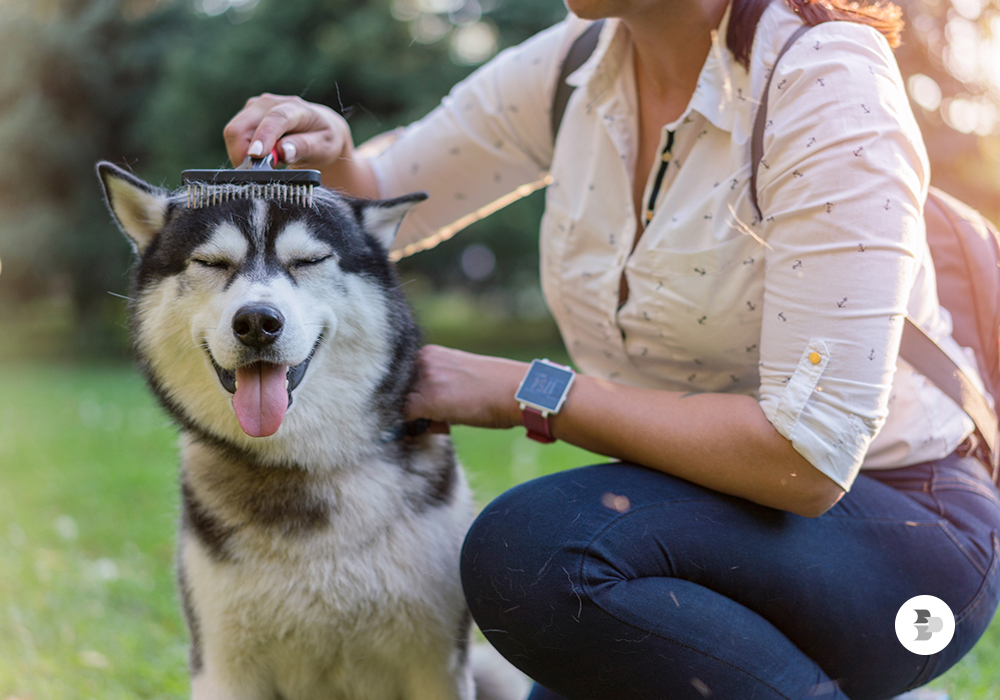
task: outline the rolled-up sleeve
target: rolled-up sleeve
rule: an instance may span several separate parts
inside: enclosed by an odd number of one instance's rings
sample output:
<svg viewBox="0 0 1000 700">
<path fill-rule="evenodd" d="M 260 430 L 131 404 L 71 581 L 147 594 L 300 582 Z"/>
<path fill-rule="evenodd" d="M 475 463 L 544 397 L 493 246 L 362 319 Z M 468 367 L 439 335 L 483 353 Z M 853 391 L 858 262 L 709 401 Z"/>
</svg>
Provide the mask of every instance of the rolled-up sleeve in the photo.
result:
<svg viewBox="0 0 1000 700">
<path fill-rule="evenodd" d="M 904 319 L 918 259 L 925 247 L 922 212 L 928 177 L 927 159 L 896 64 L 884 39 L 873 29 L 857 24 L 836 22 L 811 29 L 780 61 L 771 84 L 764 155 L 759 172 L 759 198 L 764 218 L 762 236 L 767 242 L 761 350 L 760 406 L 773 425 L 812 464 L 846 490 L 856 477 L 869 444 L 885 421 Z"/>
<path fill-rule="evenodd" d="M 371 161 L 382 197 L 392 197 L 420 190 L 428 192 L 431 197 L 408 215 L 396 238 L 394 249 L 408 245 L 515 190 L 520 186 L 537 181 L 549 167 L 554 144 L 549 123 L 551 102 L 560 65 L 577 20 L 573 17 L 500 54 L 456 86 L 430 114 L 402 130 L 392 145 Z"/>
</svg>

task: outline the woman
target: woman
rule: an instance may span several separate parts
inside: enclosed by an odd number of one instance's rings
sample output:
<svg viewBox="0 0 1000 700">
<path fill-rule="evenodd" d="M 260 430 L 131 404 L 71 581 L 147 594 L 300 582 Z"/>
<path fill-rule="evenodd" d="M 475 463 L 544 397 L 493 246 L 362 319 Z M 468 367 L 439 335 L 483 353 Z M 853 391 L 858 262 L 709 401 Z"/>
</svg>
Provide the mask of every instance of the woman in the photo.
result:
<svg viewBox="0 0 1000 700">
<path fill-rule="evenodd" d="M 486 508 L 466 538 L 462 573 L 469 604 L 484 634 L 504 655 L 538 682 L 531 698 L 887 698 L 938 676 L 965 654 L 985 630 L 1000 598 L 1000 501 L 984 467 L 967 453 L 974 426 L 959 408 L 897 357 L 904 315 L 914 318 L 974 377 L 977 370 L 950 337 L 950 317 L 939 309 L 921 218 L 928 177 L 926 154 L 888 44 L 900 31 L 896 8 L 855 11 L 796 0 L 566 0 L 574 17 L 503 53 L 455 88 L 436 111 L 407 129 L 385 153 L 369 159 L 356 156 L 345 121 L 327 108 L 269 94 L 251 100 L 225 129 L 232 161 L 278 148 L 286 162 L 323 171 L 324 183 L 362 197 L 390 197 L 421 188 L 431 194 L 399 231 L 400 246 L 551 172 L 541 236 L 542 280 L 546 298 L 580 374 L 547 424 L 514 399 L 527 365 L 433 346 L 423 349 L 421 379 L 409 400 L 409 414 L 442 422 L 508 429 L 525 421 L 537 438 L 558 438 L 620 461 L 553 475 L 515 487 Z M 954 640 L 936 655 L 914 655 L 896 637 L 894 618 L 907 599 L 933 594 L 948 604 L 958 620 Z M 568 81 L 576 86 L 554 144 L 549 121 L 555 82 L 568 48 L 593 19 L 607 18 L 594 54 Z M 755 215 L 750 192 L 750 135 L 757 105 L 779 49 L 798 26 L 828 21 L 806 32 L 774 69 L 757 191 L 764 220 Z"/>
</svg>

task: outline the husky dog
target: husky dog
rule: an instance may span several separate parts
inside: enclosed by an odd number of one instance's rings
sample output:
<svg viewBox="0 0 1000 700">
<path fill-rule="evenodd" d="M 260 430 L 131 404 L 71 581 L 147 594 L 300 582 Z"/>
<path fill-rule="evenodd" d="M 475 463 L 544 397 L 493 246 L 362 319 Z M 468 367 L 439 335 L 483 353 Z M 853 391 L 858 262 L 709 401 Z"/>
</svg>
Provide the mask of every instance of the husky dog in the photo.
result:
<svg viewBox="0 0 1000 700">
<path fill-rule="evenodd" d="M 472 700 L 476 695 L 469 658 L 470 619 L 458 577 L 460 545 L 474 512 L 469 489 L 446 435 L 408 434 L 402 407 L 415 377 L 419 335 L 386 254 L 404 213 L 426 195 L 416 194 L 385 201 L 356 200 L 320 189 L 311 204 L 249 197 L 192 209 L 181 196 L 151 186 L 107 162 L 97 165 L 110 209 L 137 252 L 129 319 L 138 361 L 155 395 L 180 426 L 182 451 L 178 584 L 191 641 L 192 694 L 195 700 Z"/>
</svg>

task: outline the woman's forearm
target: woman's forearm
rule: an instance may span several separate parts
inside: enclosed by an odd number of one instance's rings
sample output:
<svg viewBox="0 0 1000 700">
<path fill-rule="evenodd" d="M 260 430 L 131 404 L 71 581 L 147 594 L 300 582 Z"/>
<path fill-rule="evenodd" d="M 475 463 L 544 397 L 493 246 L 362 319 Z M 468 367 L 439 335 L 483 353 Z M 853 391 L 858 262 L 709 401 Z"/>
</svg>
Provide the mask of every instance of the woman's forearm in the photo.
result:
<svg viewBox="0 0 1000 700">
<path fill-rule="evenodd" d="M 591 451 L 654 468 L 721 492 L 738 496 L 760 504 L 808 516 L 816 516 L 830 508 L 844 491 L 802 457 L 765 417 L 757 401 L 750 396 L 715 393 L 688 394 L 624 386 L 587 376 L 578 376 L 562 412 L 549 420 L 554 436 Z"/>
<path fill-rule="evenodd" d="M 767 420 L 757 401 L 749 396 L 711 393 L 690 394 L 632 387 L 579 374 L 560 413 L 549 418 L 553 436 L 593 452 L 651 467 L 712 489 L 800 515 L 816 516 L 830 508 L 844 492 L 838 485 L 807 462 Z M 410 417 L 486 427 L 507 428 L 521 424 L 520 410 L 513 396 L 529 365 L 523 363 L 471 354 L 436 346 L 426 346 L 421 354 L 421 378 L 407 408 Z"/>
</svg>

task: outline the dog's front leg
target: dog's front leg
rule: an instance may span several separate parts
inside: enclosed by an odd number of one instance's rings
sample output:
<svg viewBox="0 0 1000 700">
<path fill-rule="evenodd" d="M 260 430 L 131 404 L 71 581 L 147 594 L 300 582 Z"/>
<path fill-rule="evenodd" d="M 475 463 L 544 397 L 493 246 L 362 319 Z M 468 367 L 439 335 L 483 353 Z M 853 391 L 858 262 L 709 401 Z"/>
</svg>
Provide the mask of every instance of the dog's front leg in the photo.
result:
<svg viewBox="0 0 1000 700">
<path fill-rule="evenodd" d="M 275 696 L 275 688 L 258 674 L 248 669 L 247 672 L 235 673 L 231 670 L 227 672 L 209 661 L 197 674 L 192 676 L 191 683 L 192 700 L 272 700 Z"/>
</svg>

